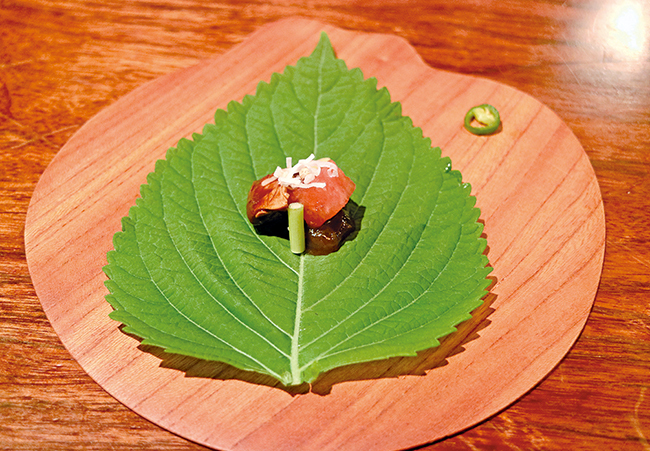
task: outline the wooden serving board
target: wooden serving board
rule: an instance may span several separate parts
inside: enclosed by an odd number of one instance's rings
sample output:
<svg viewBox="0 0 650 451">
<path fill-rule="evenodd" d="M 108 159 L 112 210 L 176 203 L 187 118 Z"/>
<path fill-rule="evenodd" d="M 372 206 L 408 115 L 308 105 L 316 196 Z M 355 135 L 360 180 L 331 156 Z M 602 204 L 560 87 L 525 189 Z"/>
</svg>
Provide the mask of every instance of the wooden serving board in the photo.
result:
<svg viewBox="0 0 650 451">
<path fill-rule="evenodd" d="M 60 151 L 40 179 L 29 208 L 25 233 L 27 257 L 32 280 L 47 316 L 67 349 L 94 380 L 122 403 L 149 420 L 185 438 L 221 450 L 255 451 L 268 450 L 398 450 L 432 442 L 467 428 L 504 409 L 537 384 L 556 366 L 579 336 L 589 314 L 601 274 L 605 239 L 603 204 L 596 178 L 583 148 L 567 126 L 548 108 L 524 93 L 492 81 L 429 68 L 405 40 L 392 36 L 351 32 L 304 19 L 289 19 L 265 26 L 230 51 L 193 67 L 164 76 L 139 88 L 92 118 Z M 256 91 L 256 84 L 312 52 L 323 30 L 328 33 L 338 56 L 388 88 L 394 100 L 402 102 L 404 112 L 453 162 L 472 186 L 482 212 L 494 284 L 483 308 L 437 349 L 410 359 L 396 359 L 330 372 L 308 392 L 292 392 L 223 365 L 164 356 L 122 332 L 110 318 L 102 269 L 113 238 L 156 160 L 164 157 L 167 149 L 211 121 L 215 110 Z M 490 102 L 500 111 L 504 123 L 499 133 L 491 136 L 474 136 L 463 129 L 463 117 L 470 106 Z M 406 373 L 394 368 L 412 366 Z"/>
</svg>

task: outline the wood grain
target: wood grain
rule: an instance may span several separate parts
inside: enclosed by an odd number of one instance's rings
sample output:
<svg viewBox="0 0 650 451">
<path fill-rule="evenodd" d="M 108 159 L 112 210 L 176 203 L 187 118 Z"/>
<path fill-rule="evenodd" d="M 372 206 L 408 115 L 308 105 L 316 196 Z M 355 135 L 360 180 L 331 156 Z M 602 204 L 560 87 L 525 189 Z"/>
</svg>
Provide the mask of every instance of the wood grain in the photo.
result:
<svg viewBox="0 0 650 451">
<path fill-rule="evenodd" d="M 649 138 L 650 94 L 647 39 L 650 8 L 648 1 L 593 0 L 588 2 L 524 1 L 369 0 L 364 2 L 320 0 L 299 3 L 287 0 L 218 0 L 211 2 L 167 0 L 124 1 L 0 0 L 0 356 L 0 450 L 197 450 L 206 448 L 169 433 L 120 404 L 89 377 L 64 348 L 45 315 L 31 283 L 24 251 L 24 223 L 30 198 L 39 178 L 57 152 L 87 120 L 143 83 L 228 50 L 264 24 L 286 17 L 302 16 L 352 30 L 387 33 L 405 38 L 431 67 L 491 78 L 530 94 L 555 111 L 577 136 L 595 169 L 604 202 L 607 231 L 605 264 L 594 307 L 578 342 L 550 375 L 512 406 L 467 431 L 421 449 L 444 450 L 509 449 L 541 450 L 592 449 L 647 450 L 650 433 L 650 311 L 647 300 L 650 293 L 650 199 L 647 182 L 650 178 Z M 631 18 L 626 29 L 622 17 Z"/>
<path fill-rule="evenodd" d="M 574 134 L 552 111 L 530 96 L 493 81 L 436 70 L 426 66 L 408 42 L 390 35 L 354 33 L 305 19 L 288 19 L 264 26 L 226 54 L 157 79 L 127 95 L 86 123 L 64 146 L 41 177 L 30 204 L 26 224 L 26 252 L 32 280 L 45 311 L 62 342 L 89 375 L 118 400 L 152 422 L 193 441 L 223 450 L 396 450 L 432 442 L 472 426 L 509 405 L 539 382 L 563 357 L 580 334 L 591 309 L 602 268 L 605 233 L 602 201 L 593 169 Z M 351 370 L 330 372 L 308 393 L 293 393 L 252 379 L 248 375 L 214 364 L 209 377 L 186 377 L 179 367 L 195 375 L 204 363 L 170 358 L 161 362 L 156 352 L 147 352 L 109 320 L 102 269 L 113 238 L 155 162 L 179 139 L 201 129 L 211 119 L 215 109 L 254 92 L 257 83 L 311 52 L 324 29 L 330 36 L 339 58 L 377 78 L 428 136 L 438 143 L 474 188 L 485 226 L 495 284 L 485 312 L 463 327 L 460 335 L 450 337 L 444 351 L 425 353 L 419 375 L 400 375 L 393 367 L 414 364 L 408 359 L 393 359 L 387 367 L 358 365 Z M 471 106 L 487 102 L 496 106 L 504 119 L 502 131 L 488 138 L 471 135 L 462 128 L 462 117 Z"/>
</svg>

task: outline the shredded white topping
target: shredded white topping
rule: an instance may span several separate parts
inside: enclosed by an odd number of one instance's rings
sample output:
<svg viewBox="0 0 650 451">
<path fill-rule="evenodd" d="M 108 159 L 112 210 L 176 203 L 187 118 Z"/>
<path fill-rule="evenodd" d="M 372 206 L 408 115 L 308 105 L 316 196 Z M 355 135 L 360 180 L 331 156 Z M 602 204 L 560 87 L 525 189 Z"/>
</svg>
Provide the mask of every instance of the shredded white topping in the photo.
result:
<svg viewBox="0 0 650 451">
<path fill-rule="evenodd" d="M 327 168 L 329 177 L 338 177 L 338 168 L 332 161 L 327 158 L 316 160 L 313 153 L 308 158 L 299 160 L 296 165 L 292 165 L 292 157 L 286 157 L 286 168 L 277 167 L 272 176 L 264 180 L 260 186 L 265 186 L 273 181 L 277 180 L 280 185 L 292 188 L 325 188 L 326 184 L 322 182 L 312 182 L 320 173 L 322 169 Z"/>
</svg>

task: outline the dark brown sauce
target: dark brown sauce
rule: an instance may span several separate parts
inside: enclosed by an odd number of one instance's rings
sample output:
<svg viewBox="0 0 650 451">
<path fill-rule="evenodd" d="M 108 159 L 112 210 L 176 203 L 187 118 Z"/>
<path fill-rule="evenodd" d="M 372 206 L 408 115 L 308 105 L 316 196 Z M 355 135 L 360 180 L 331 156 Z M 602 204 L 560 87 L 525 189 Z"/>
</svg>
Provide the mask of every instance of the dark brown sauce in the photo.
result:
<svg viewBox="0 0 650 451">
<path fill-rule="evenodd" d="M 356 222 L 346 206 L 333 217 L 327 221 L 319 228 L 310 228 L 305 225 L 305 239 L 306 253 L 313 255 L 325 255 L 339 250 L 344 241 L 353 234 L 357 228 Z M 286 211 L 275 211 L 256 219 L 254 225 L 257 232 L 263 235 L 275 236 L 288 239 L 288 219 Z"/>
<path fill-rule="evenodd" d="M 327 221 L 319 228 L 314 229 L 310 228 L 306 229 L 305 237 L 306 253 L 313 255 L 325 255 L 338 250 L 347 237 L 351 235 L 355 230 L 355 221 L 348 213 L 345 208 Z"/>
</svg>

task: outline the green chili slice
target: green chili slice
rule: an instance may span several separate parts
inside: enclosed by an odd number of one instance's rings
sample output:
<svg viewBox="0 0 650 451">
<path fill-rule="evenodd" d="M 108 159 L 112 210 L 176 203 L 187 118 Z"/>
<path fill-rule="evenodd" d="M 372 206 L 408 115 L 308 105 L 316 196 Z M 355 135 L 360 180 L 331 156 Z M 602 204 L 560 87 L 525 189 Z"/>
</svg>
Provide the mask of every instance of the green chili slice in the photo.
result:
<svg viewBox="0 0 650 451">
<path fill-rule="evenodd" d="M 490 134 L 496 131 L 501 123 L 500 116 L 496 108 L 488 104 L 481 104 L 483 105 L 476 106 L 470 109 L 465 116 L 464 123 L 465 128 L 473 134 L 482 135 Z M 478 126 L 471 125 L 474 120 L 480 125 Z"/>
</svg>

